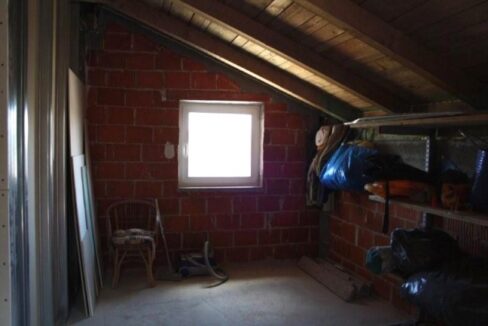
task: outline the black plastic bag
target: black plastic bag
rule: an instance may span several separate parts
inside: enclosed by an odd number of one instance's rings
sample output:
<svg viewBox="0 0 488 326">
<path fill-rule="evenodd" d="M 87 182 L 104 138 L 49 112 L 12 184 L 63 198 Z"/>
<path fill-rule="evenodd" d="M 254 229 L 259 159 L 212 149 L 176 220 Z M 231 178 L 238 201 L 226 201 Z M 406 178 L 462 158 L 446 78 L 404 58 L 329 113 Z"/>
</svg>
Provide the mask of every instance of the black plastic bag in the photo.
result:
<svg viewBox="0 0 488 326">
<path fill-rule="evenodd" d="M 409 165 L 403 162 L 400 156 L 389 154 L 382 154 L 378 153 L 365 158 L 364 176 L 376 180 L 408 180 L 429 183 L 431 182 L 431 178 L 428 173 L 424 171 Z"/>
<path fill-rule="evenodd" d="M 488 325 L 488 261 L 484 259 L 468 258 L 447 264 L 441 271 L 419 273 L 412 276 L 402 285 L 401 294 L 404 297 L 410 302 L 416 305 L 430 316 L 447 325 L 461 325 L 465 326 L 472 325 Z"/>
<path fill-rule="evenodd" d="M 397 229 L 391 233 L 391 244 L 394 263 L 400 274 L 407 277 L 415 273 L 433 270 L 440 268 L 443 264 L 458 258 L 460 253 L 456 240 L 446 233 L 438 230 L 433 230 L 428 232 L 417 229 L 408 230 L 402 229 Z"/>
</svg>

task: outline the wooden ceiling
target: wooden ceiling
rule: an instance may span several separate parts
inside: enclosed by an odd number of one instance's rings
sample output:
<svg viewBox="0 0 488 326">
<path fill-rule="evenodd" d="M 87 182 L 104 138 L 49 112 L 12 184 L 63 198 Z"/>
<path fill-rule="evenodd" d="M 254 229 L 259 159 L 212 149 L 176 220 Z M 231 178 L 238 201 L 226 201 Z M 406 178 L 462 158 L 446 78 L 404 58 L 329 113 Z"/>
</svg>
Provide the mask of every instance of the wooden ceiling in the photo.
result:
<svg viewBox="0 0 488 326">
<path fill-rule="evenodd" d="M 311 105 L 339 116 L 349 117 L 352 109 L 367 115 L 424 110 L 462 110 L 485 109 L 487 105 L 488 65 L 488 0 L 241 0 L 145 0 L 145 5 L 138 1 L 120 0 L 99 0 L 110 7 L 201 50 Z M 175 19 L 184 24 L 171 32 L 169 26 L 156 20 Z M 191 40 L 194 33 L 210 41 Z M 327 101 L 320 101 L 320 92 L 326 95 Z M 225 53 L 215 47 L 226 48 Z M 305 84 L 310 90 L 302 90 Z"/>
</svg>

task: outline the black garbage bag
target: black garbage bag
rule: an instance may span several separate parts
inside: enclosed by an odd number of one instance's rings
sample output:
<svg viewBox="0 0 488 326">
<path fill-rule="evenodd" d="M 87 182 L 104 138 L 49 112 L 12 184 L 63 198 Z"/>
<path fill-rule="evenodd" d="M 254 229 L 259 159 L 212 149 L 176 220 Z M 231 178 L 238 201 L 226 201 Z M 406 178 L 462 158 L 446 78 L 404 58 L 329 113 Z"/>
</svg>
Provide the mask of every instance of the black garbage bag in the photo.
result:
<svg viewBox="0 0 488 326">
<path fill-rule="evenodd" d="M 364 173 L 365 177 L 371 178 L 375 180 L 406 180 L 417 181 L 427 183 L 431 183 L 431 178 L 428 173 L 424 171 L 404 163 L 400 156 L 391 154 L 376 153 L 365 158 L 365 164 Z"/>
<path fill-rule="evenodd" d="M 474 258 L 468 258 L 449 263 L 439 271 L 433 272 L 423 272 L 412 275 L 401 287 L 401 295 L 409 301 L 417 306 L 430 316 L 436 319 L 446 325 L 452 326 L 459 325 L 467 326 L 488 325 L 488 262 L 486 259 Z"/>
<path fill-rule="evenodd" d="M 443 264 L 454 260 L 458 258 L 460 254 L 459 248 L 456 241 L 447 233 L 437 230 L 425 231 L 417 229 L 405 230 L 407 229 L 397 229 L 391 233 L 391 244 L 394 264 L 401 275 L 407 277 L 415 273 L 439 269 Z"/>
</svg>

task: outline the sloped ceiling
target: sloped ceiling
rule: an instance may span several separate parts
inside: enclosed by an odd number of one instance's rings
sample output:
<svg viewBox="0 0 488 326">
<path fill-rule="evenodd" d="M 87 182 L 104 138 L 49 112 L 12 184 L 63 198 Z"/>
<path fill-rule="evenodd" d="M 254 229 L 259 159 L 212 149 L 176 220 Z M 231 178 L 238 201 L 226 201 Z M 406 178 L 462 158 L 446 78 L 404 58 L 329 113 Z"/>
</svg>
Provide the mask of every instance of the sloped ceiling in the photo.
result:
<svg viewBox="0 0 488 326">
<path fill-rule="evenodd" d="M 353 110 L 365 115 L 432 110 L 472 110 L 487 108 L 486 95 L 488 75 L 488 0 L 394 0 L 386 2 L 382 0 L 204 0 L 147 0 L 143 2 L 124 0 L 102 0 L 96 1 L 199 49 L 315 107 L 337 116 L 350 117 Z M 173 25 L 162 20 L 175 19 Z"/>
</svg>

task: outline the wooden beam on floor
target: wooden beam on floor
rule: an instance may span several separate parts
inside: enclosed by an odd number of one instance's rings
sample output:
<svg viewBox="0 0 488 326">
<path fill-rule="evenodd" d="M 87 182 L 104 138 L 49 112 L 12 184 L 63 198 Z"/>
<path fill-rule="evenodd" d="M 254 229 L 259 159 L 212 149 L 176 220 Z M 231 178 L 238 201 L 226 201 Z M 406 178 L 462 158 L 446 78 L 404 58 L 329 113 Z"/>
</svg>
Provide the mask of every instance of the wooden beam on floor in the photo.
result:
<svg viewBox="0 0 488 326">
<path fill-rule="evenodd" d="M 134 0 L 100 0 L 96 3 L 102 4 L 114 11 L 138 22 L 158 32 L 169 36 L 189 46 L 254 78 L 296 99 L 324 112 L 337 119 L 343 121 L 350 120 L 361 115 L 359 110 L 327 93 L 272 65 L 211 36 L 206 33 L 191 26 L 174 17 L 155 9 L 140 1 Z"/>
<path fill-rule="evenodd" d="M 224 4 L 215 0 L 177 0 L 191 10 L 254 42 L 268 50 L 274 52 L 305 69 L 316 74 L 334 84 L 341 86 L 351 93 L 388 111 L 393 112 L 403 112 L 408 111 L 408 105 L 402 100 L 385 89 L 346 70 L 337 64 L 310 50 L 303 49 L 303 45 L 297 43 L 277 32 Z"/>
<path fill-rule="evenodd" d="M 486 109 L 487 104 L 486 97 L 482 92 L 487 90 L 480 82 L 456 68 L 446 60 L 430 51 L 390 25 L 350 0 L 295 0 L 295 2 L 349 32 L 386 55 L 391 57 L 439 87 L 447 91 L 477 109 Z"/>
</svg>

